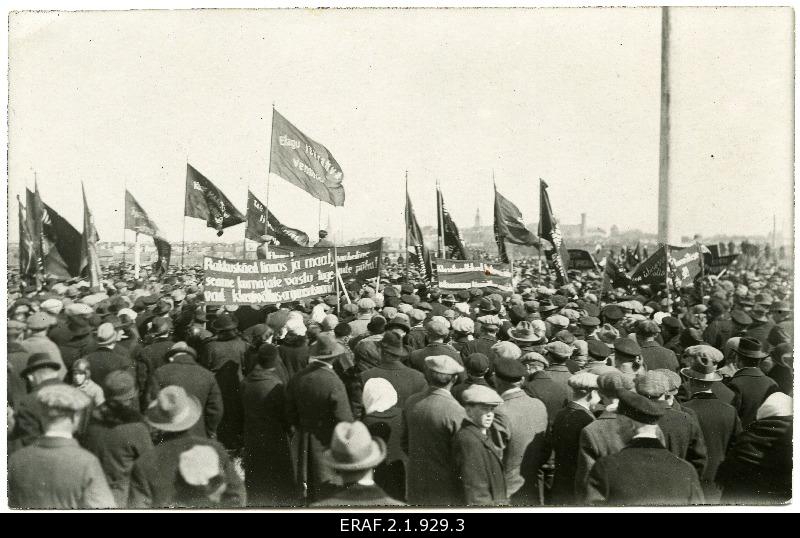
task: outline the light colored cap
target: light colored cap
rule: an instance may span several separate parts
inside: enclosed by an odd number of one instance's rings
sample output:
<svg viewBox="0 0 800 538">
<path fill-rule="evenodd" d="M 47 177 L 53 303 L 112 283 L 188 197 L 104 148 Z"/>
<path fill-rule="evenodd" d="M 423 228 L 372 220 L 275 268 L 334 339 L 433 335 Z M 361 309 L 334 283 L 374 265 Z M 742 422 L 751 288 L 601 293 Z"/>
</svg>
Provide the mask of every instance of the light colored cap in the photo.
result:
<svg viewBox="0 0 800 538">
<path fill-rule="evenodd" d="M 522 354 L 521 349 L 514 343 L 507 341 L 500 341 L 492 345 L 491 349 L 497 358 L 498 357 L 506 358 L 515 360 L 520 358 Z"/>
<path fill-rule="evenodd" d="M 446 355 L 439 355 L 435 356 L 430 356 L 425 358 L 426 367 L 430 370 L 437 373 L 448 375 L 455 375 L 464 372 L 464 367 L 451 357 Z"/>
<path fill-rule="evenodd" d="M 474 332 L 474 323 L 472 319 L 468 317 L 463 316 L 456 319 L 452 322 L 453 331 L 470 334 Z"/>
<path fill-rule="evenodd" d="M 568 385 L 575 390 L 586 391 L 598 388 L 597 381 L 599 375 L 583 371 L 582 371 L 571 376 L 568 380 Z"/>
<path fill-rule="evenodd" d="M 61 300 L 52 298 L 48 299 L 41 303 L 40 308 L 50 314 L 54 315 L 58 315 L 62 310 L 64 306 Z"/>
<path fill-rule="evenodd" d="M 498 395 L 496 391 L 486 386 L 478 384 L 473 384 L 463 391 L 462 396 L 462 400 L 465 405 L 475 404 L 494 405 L 494 406 L 502 404 L 505 401 Z"/>
<path fill-rule="evenodd" d="M 179 472 L 186 483 L 192 486 L 207 486 L 213 478 L 220 475 L 222 471 L 219 456 L 216 450 L 212 447 L 208 445 L 195 445 L 190 449 L 181 453 L 179 457 Z"/>
</svg>

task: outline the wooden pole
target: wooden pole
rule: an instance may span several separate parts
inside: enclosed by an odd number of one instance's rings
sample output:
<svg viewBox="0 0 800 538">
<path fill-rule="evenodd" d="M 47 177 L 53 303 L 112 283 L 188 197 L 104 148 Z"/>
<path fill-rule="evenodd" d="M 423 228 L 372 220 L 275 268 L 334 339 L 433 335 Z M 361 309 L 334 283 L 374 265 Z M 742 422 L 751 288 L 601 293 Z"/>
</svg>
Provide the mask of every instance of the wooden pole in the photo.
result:
<svg viewBox="0 0 800 538">
<path fill-rule="evenodd" d="M 404 254 L 405 268 L 406 281 L 408 281 L 410 273 L 409 262 L 409 248 L 408 236 L 409 218 L 408 195 L 408 173 L 406 169 L 405 174 L 405 193 L 406 197 L 405 204 L 405 220 L 404 224 L 405 232 L 405 250 Z"/>
<path fill-rule="evenodd" d="M 266 233 L 269 229 L 269 211 L 268 209 L 270 193 L 271 160 L 272 147 L 274 140 L 274 124 L 275 104 L 273 101 L 272 106 L 272 120 L 271 127 L 270 144 L 268 160 L 266 188 L 266 196 L 264 205 L 265 229 Z M 269 259 L 269 251 L 268 247 L 269 243 L 267 240 L 264 245 L 264 249 L 265 259 Z"/>
<path fill-rule="evenodd" d="M 670 194 L 669 161 L 670 147 L 669 143 L 670 135 L 670 102 L 669 79 L 669 53 L 670 31 L 669 7 L 663 6 L 662 12 L 661 59 L 660 143 L 659 160 L 658 241 L 666 245 L 671 241 L 670 216 Z"/>
<path fill-rule="evenodd" d="M 135 233 L 134 256 L 134 278 L 139 280 L 140 274 L 140 252 L 139 233 L 137 232 Z"/>
</svg>

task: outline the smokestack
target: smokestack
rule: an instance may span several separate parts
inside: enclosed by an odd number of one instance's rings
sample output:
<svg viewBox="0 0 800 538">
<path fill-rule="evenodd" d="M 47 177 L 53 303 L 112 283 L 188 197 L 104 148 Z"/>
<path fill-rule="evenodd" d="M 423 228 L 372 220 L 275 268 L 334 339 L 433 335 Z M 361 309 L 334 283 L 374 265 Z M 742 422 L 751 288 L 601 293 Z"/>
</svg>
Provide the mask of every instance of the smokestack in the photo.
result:
<svg viewBox="0 0 800 538">
<path fill-rule="evenodd" d="M 586 235 L 587 213 L 581 213 L 580 235 L 581 238 L 584 238 Z"/>
</svg>

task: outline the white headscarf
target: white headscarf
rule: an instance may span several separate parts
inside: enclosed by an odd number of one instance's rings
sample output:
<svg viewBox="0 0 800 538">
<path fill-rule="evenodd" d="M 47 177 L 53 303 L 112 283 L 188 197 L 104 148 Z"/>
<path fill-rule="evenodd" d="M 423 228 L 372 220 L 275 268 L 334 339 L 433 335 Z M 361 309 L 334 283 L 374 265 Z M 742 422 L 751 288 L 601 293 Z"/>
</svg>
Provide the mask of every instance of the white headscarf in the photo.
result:
<svg viewBox="0 0 800 538">
<path fill-rule="evenodd" d="M 784 417 L 793 416 L 793 398 L 781 392 L 776 392 L 769 396 L 757 411 L 756 420 L 761 420 L 765 418 L 778 417 Z"/>
<path fill-rule="evenodd" d="M 377 412 L 383 412 L 397 404 L 398 398 L 397 392 L 389 381 L 383 378 L 370 378 L 363 386 L 362 400 L 365 408 L 365 416 Z"/>
<path fill-rule="evenodd" d="M 326 305 L 321 303 L 314 306 L 312 310 L 311 317 L 311 321 L 321 324 L 325 318 L 326 314 Z"/>
</svg>

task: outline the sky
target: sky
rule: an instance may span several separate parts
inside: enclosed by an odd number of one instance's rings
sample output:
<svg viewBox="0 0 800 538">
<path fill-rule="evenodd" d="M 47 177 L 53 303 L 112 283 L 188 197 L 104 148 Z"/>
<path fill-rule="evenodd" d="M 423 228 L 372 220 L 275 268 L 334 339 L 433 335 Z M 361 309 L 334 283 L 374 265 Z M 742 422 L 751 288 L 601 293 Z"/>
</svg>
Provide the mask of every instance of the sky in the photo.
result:
<svg viewBox="0 0 800 538">
<path fill-rule="evenodd" d="M 16 196 L 37 179 L 42 199 L 81 230 L 83 181 L 101 240 L 122 241 L 124 189 L 131 191 L 170 241 L 182 239 L 186 162 L 213 180 L 243 212 L 249 186 L 285 225 L 314 234 L 321 222 L 347 239 L 382 235 L 402 238 L 405 179 L 421 226 L 436 224 L 434 183 L 439 180 L 449 212 L 462 229 L 471 226 L 479 208 L 484 225 L 492 222 L 494 177 L 499 191 L 518 205 L 527 223 L 538 221 L 538 178 L 547 181 L 554 210 L 561 223 L 576 224 L 585 211 L 589 225 L 656 232 L 659 144 L 661 13 L 660 8 L 602 9 L 278 10 L 67 12 L 22 12 L 9 15 L 9 240 L 18 237 Z M 768 234 L 775 216 L 779 233 L 793 233 L 793 16 L 791 8 L 671 8 L 671 191 L 674 235 Z M 267 177 L 272 106 L 303 132 L 329 149 L 344 171 L 345 207 L 336 209 L 320 203 L 278 176 Z M 186 240 L 215 241 L 217 235 L 200 220 L 185 219 Z M 221 240 L 242 240 L 242 225 L 227 230 Z"/>
</svg>

